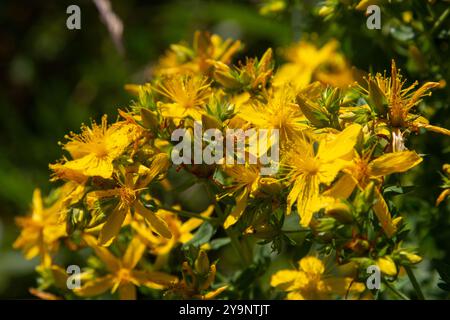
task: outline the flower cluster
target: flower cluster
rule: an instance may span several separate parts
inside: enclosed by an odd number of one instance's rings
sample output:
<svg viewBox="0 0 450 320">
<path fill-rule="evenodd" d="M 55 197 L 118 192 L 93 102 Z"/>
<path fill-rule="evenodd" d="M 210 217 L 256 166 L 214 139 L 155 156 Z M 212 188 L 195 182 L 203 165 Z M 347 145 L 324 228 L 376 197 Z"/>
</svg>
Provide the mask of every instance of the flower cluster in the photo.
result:
<svg viewBox="0 0 450 320">
<path fill-rule="evenodd" d="M 158 298 L 193 298 L 238 297 L 244 286 L 243 276 L 230 276 L 229 267 L 220 259 L 211 264 L 208 256 L 230 245 L 248 266 L 255 262 L 257 246 L 268 246 L 278 254 L 288 247 L 303 251 L 298 268 L 273 272 L 270 285 L 287 292 L 287 299 L 360 298 L 370 296 L 370 290 L 365 287 L 366 268 L 371 265 L 379 266 L 384 281 L 394 281 L 406 267 L 421 261 L 421 257 L 403 245 L 407 232 L 404 214 L 396 209 L 390 198 L 402 190 L 400 176 L 423 162 L 420 154 L 410 148 L 408 136 L 427 130 L 449 135 L 449 130 L 431 125 L 418 112 L 417 105 L 440 83 L 406 84 L 393 60 L 390 73 L 358 76 L 338 51 L 338 42 L 332 41 L 320 48 L 306 42 L 300 42 L 282 52 L 286 62 L 276 69 L 272 50 L 268 49 L 262 56 L 232 64 L 233 58 L 242 48 L 240 41 L 224 40 L 216 35 L 197 32 L 192 45 L 173 44 L 153 69 L 149 83 L 124 87 L 136 97 L 129 107 L 120 109 L 118 119 L 110 124 L 105 114 L 100 123 L 81 126 L 81 133 L 70 133 L 61 145 L 66 154 L 60 161 L 50 165 L 53 180 L 61 185 L 45 198 L 38 189 L 34 192 L 31 215 L 16 219 L 22 231 L 14 246 L 23 250 L 26 258 L 40 257 L 40 286 L 32 292 L 42 298 L 109 297 L 117 292 L 120 299 L 133 299 L 139 296 Z M 204 130 L 215 129 L 226 135 L 226 129 L 278 130 L 280 155 L 276 173 L 269 176 L 260 175 L 260 158 L 272 148 L 260 148 L 256 154 L 251 151 L 252 135 L 244 138 L 244 158 L 231 165 L 224 160 L 211 164 L 172 164 L 171 157 L 175 144 L 171 134 L 180 127 L 192 132 L 196 121 L 201 122 Z M 76 279 L 82 284 L 73 290 L 67 289 L 68 276 L 58 262 L 66 251 L 75 253 L 82 270 Z M 198 191 L 190 194 L 206 203 L 203 211 L 190 212 L 175 195 L 190 187 Z M 213 142 L 205 140 L 200 142 L 203 149 Z M 299 240 L 293 234 L 306 235 Z"/>
</svg>

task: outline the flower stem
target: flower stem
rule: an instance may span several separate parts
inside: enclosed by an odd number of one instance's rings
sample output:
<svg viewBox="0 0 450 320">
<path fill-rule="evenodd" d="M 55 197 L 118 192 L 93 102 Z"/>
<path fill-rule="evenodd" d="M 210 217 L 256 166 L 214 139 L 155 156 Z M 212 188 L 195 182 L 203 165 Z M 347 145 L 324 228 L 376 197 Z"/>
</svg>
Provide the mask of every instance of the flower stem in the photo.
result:
<svg viewBox="0 0 450 320">
<path fill-rule="evenodd" d="M 399 297 L 403 300 L 410 300 L 407 296 L 399 291 L 394 287 L 387 281 L 383 281 L 387 288 L 388 288 Z"/>
<path fill-rule="evenodd" d="M 419 284 L 416 279 L 414 274 L 410 266 L 404 266 L 404 267 L 411 282 L 411 283 L 415 290 L 418 298 L 420 300 L 425 300 L 425 298 Z"/>
<path fill-rule="evenodd" d="M 196 218 L 207 221 L 213 224 L 214 223 L 216 219 L 211 217 L 203 216 L 201 214 L 182 210 L 175 209 L 167 206 L 160 206 L 160 209 L 166 210 L 177 214 L 184 217 L 191 218 Z"/>
<path fill-rule="evenodd" d="M 234 248 L 237 252 L 240 257 L 241 257 L 241 261 L 244 266 L 246 266 L 250 265 L 252 261 L 251 261 L 247 251 L 245 251 L 236 233 L 232 231 L 226 230 L 227 236 L 231 239 L 231 243 Z"/>
<path fill-rule="evenodd" d="M 439 28 L 446 19 L 450 14 L 450 8 L 447 8 L 441 15 L 434 24 L 431 30 L 431 33 L 433 33 L 437 30 L 439 29 Z"/>
</svg>

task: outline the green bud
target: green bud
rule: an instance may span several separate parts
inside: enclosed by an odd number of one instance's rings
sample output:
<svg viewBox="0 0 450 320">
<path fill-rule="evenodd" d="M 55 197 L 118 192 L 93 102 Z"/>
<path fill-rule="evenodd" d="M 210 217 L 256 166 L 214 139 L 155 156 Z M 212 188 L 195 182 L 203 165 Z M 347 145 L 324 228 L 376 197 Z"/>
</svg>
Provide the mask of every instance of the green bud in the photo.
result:
<svg viewBox="0 0 450 320">
<path fill-rule="evenodd" d="M 199 254 L 196 260 L 194 265 L 195 269 L 196 272 L 201 275 L 206 275 L 209 271 L 210 267 L 210 263 L 207 255 L 205 251 L 204 250 L 200 250 Z"/>
<path fill-rule="evenodd" d="M 89 218 L 89 214 L 85 208 L 81 205 L 77 205 L 69 208 L 67 214 L 67 219 L 66 230 L 68 234 L 72 234 L 75 230 L 80 230 L 84 229 L 88 222 Z"/>
<path fill-rule="evenodd" d="M 326 214 L 331 217 L 344 224 L 348 224 L 352 223 L 353 219 L 351 208 L 346 204 L 342 202 L 339 202 L 328 207 L 325 211 Z"/>
<path fill-rule="evenodd" d="M 372 80 L 369 80 L 369 105 L 375 110 L 378 115 L 384 116 L 386 115 L 387 107 L 387 103 L 386 98 L 374 80 L 370 79 Z"/>
<path fill-rule="evenodd" d="M 146 108 L 141 108 L 140 111 L 143 124 L 144 127 L 152 131 L 152 132 L 156 132 L 159 125 L 159 123 L 157 117 L 153 112 Z"/>
</svg>

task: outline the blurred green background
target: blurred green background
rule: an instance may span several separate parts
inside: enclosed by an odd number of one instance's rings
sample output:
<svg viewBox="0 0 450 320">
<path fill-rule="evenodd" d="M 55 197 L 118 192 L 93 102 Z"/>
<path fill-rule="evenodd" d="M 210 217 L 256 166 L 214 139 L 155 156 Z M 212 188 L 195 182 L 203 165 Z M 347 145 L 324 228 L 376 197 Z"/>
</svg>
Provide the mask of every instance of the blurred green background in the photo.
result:
<svg viewBox="0 0 450 320">
<path fill-rule="evenodd" d="M 347 9 L 339 4 L 333 16 L 326 21 L 313 13 L 319 1 L 289 1 L 286 11 L 267 16 L 258 13 L 262 1 L 200 0 L 166 1 L 111 1 L 113 10 L 124 24 L 123 41 L 124 55 L 118 53 L 93 1 L 60 0 L 35 2 L 2 0 L 0 4 L 0 284 L 0 298 L 29 298 L 28 287 L 35 286 L 34 261 L 25 261 L 20 252 L 12 250 L 11 245 L 19 233 L 14 224 L 14 217 L 27 212 L 33 189 L 38 186 L 46 193 L 50 188 L 48 165 L 61 157 L 59 142 L 71 130 L 78 131 L 81 123 L 100 118 L 104 112 L 115 118 L 117 108 L 126 106 L 131 98 L 123 89 L 124 84 L 146 81 L 152 64 L 170 44 L 184 39 L 190 43 L 194 30 L 207 30 L 223 36 L 243 40 L 246 49 L 237 57 L 261 55 L 267 47 L 278 48 L 288 45 L 301 37 L 313 37 L 319 46 L 332 38 L 339 39 L 344 54 L 354 66 L 363 70 L 382 71 L 389 68 L 391 59 L 395 58 L 408 79 L 423 81 L 445 80 L 450 83 L 449 44 L 450 29 L 447 18 L 434 29 L 435 24 L 449 6 L 449 2 L 435 3 L 429 9 L 425 1 L 396 1 L 383 8 L 382 17 L 383 30 L 369 30 L 365 28 L 366 19 L 363 12 Z M 445 298 L 448 294 L 436 286 L 439 277 L 435 270 L 436 263 L 450 263 L 450 208 L 449 201 L 436 208 L 433 203 L 440 191 L 441 178 L 439 172 L 443 164 L 450 161 L 450 138 L 431 133 L 413 138 L 414 147 L 426 155 L 424 164 L 408 182 L 416 186 L 415 192 L 402 199 L 401 209 L 408 214 L 408 221 L 414 231 L 411 235 L 411 244 L 419 246 L 419 252 L 427 257 L 416 272 L 428 297 Z M 450 91 L 448 86 L 434 93 L 423 111 L 433 123 L 450 129 L 449 111 Z M 81 30 L 67 30 L 66 25 L 66 7 L 76 3 L 81 9 Z M 419 28 L 401 19 L 404 11 L 413 11 L 413 21 L 423 23 Z"/>
</svg>

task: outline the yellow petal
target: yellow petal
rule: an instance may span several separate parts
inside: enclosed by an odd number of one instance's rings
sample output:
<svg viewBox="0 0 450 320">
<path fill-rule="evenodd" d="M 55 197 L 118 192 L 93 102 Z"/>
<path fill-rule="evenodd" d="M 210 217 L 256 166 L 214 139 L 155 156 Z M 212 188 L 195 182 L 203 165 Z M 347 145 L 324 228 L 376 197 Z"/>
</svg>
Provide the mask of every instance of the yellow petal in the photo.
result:
<svg viewBox="0 0 450 320">
<path fill-rule="evenodd" d="M 169 156 L 165 153 L 158 153 L 155 157 L 150 166 L 150 169 L 142 165 L 139 168 L 139 174 L 141 178 L 136 188 L 142 188 L 147 186 L 151 182 L 160 174 L 166 171 L 170 167 Z"/>
<path fill-rule="evenodd" d="M 272 275 L 270 282 L 270 285 L 274 287 L 278 287 L 283 290 L 289 290 L 289 289 L 294 283 L 296 279 L 299 275 L 299 272 L 295 270 L 281 270 Z"/>
<path fill-rule="evenodd" d="M 83 237 L 84 241 L 93 249 L 98 257 L 104 262 L 108 269 L 112 272 L 119 270 L 120 266 L 120 260 L 113 255 L 107 248 L 101 247 L 99 246 L 97 240 L 92 236 L 84 233 Z"/>
<path fill-rule="evenodd" d="M 327 190 L 323 193 L 323 196 L 332 197 L 332 198 L 341 199 L 347 199 L 352 193 L 357 184 L 353 177 L 350 174 L 344 173 L 341 178 L 338 179 L 332 186 L 332 187 Z"/>
<path fill-rule="evenodd" d="M 348 163 L 348 162 L 340 159 L 336 159 L 331 162 L 321 164 L 319 171 L 319 176 L 320 182 L 325 184 L 328 185 L 332 183 L 335 179 L 340 170 L 342 170 Z"/>
<path fill-rule="evenodd" d="M 427 124 L 425 125 L 419 125 L 419 126 L 431 131 L 438 133 L 444 134 L 450 136 L 450 130 L 449 130 L 445 128 L 440 127 L 432 125 Z"/>
<path fill-rule="evenodd" d="M 124 267 L 128 269 L 133 269 L 139 261 L 141 258 L 145 250 L 145 245 L 138 237 L 134 237 L 129 244 L 125 253 L 122 260 L 123 266 Z"/>
<path fill-rule="evenodd" d="M 300 189 L 300 193 L 297 199 L 297 209 L 300 216 L 300 224 L 305 227 L 308 227 L 312 218 L 314 212 L 320 208 L 319 185 L 319 181 L 317 176 L 312 176 L 308 175 L 301 179 Z"/>
<path fill-rule="evenodd" d="M 154 231 L 160 235 L 166 238 L 170 239 L 172 236 L 171 232 L 168 227 L 167 223 L 160 217 L 153 212 L 146 208 L 138 201 L 136 201 L 134 205 L 136 212 L 146 219 Z"/>
<path fill-rule="evenodd" d="M 128 207 L 122 207 L 118 206 L 111 214 L 103 226 L 99 236 L 99 244 L 103 246 L 109 246 L 118 234 L 122 226 L 129 209 Z"/>
<path fill-rule="evenodd" d="M 397 270 L 396 265 L 392 259 L 388 256 L 384 256 L 386 257 L 381 257 L 377 260 L 377 264 L 381 271 L 382 272 L 387 275 L 391 276 L 395 276 L 397 274 Z"/>
<path fill-rule="evenodd" d="M 159 285 L 161 288 L 169 286 L 171 283 L 175 283 L 178 281 L 177 277 L 171 275 L 166 273 L 154 271 L 144 271 L 132 270 L 132 276 L 139 284 L 151 287 L 154 287 L 155 284 Z"/>
<path fill-rule="evenodd" d="M 248 188 L 245 187 L 243 191 L 236 197 L 236 205 L 232 212 L 229 214 L 224 223 L 224 228 L 226 229 L 235 224 L 239 219 L 243 213 L 247 205 L 247 200 L 249 192 Z"/>
<path fill-rule="evenodd" d="M 228 285 L 227 285 L 220 287 L 214 290 L 209 292 L 202 297 L 202 299 L 207 300 L 213 299 L 215 298 L 223 292 L 228 288 Z"/>
<path fill-rule="evenodd" d="M 302 270 L 306 273 L 319 275 L 324 273 L 325 269 L 323 262 L 319 259 L 315 257 L 310 256 L 308 257 L 303 258 L 299 261 L 299 265 Z"/>
<path fill-rule="evenodd" d="M 298 291 L 291 291 L 293 292 L 289 292 L 286 298 L 288 300 L 305 300 L 305 297 Z"/>
<path fill-rule="evenodd" d="M 298 198 L 299 195 L 302 187 L 302 185 L 301 181 L 302 177 L 298 177 L 295 181 L 293 186 L 287 198 L 287 210 L 286 214 L 289 215 L 291 212 L 292 205 L 295 203 Z"/>
<path fill-rule="evenodd" d="M 80 288 L 76 289 L 74 289 L 75 294 L 76 294 L 83 297 L 89 297 L 98 295 L 110 289 L 113 285 L 113 279 L 112 275 L 107 275 L 107 276 L 93 280 L 88 282 Z"/>
<path fill-rule="evenodd" d="M 111 177 L 113 171 L 113 167 L 111 159 L 107 158 L 105 159 L 99 158 L 93 154 L 89 154 L 84 157 L 66 162 L 63 167 L 80 173 L 86 176 L 99 176 L 106 179 Z"/>
<path fill-rule="evenodd" d="M 51 293 L 39 290 L 34 288 L 30 288 L 29 291 L 31 294 L 43 300 L 62 300 L 64 299 Z"/>
<path fill-rule="evenodd" d="M 204 220 L 196 218 L 190 218 L 184 223 L 182 225 L 180 229 L 182 233 L 190 232 L 200 226 L 204 221 Z M 209 217 L 214 211 L 214 205 L 210 205 L 206 210 L 200 213 L 201 216 L 205 217 Z"/>
<path fill-rule="evenodd" d="M 388 207 L 383 197 L 379 191 L 380 190 L 376 190 L 375 195 L 377 199 L 376 203 L 374 204 L 373 209 L 385 233 L 389 238 L 393 236 L 395 234 L 396 230 L 395 224 L 392 220 Z"/>
<path fill-rule="evenodd" d="M 41 193 L 40 189 L 38 189 L 36 188 L 33 193 L 32 201 L 33 215 L 34 216 L 38 217 L 42 217 L 43 209 L 44 208 L 43 205 Z"/>
<path fill-rule="evenodd" d="M 140 223 L 136 221 L 132 221 L 131 224 L 132 228 L 134 229 L 144 242 L 151 246 L 155 244 L 159 244 L 159 237 L 155 236 L 148 227 L 144 223 Z"/>
<path fill-rule="evenodd" d="M 363 292 L 365 289 L 365 285 L 361 283 L 355 281 L 351 278 L 340 278 L 334 277 L 332 278 L 324 279 L 323 282 L 327 291 L 330 293 L 338 295 L 342 297 L 346 297 L 349 293 L 354 292 Z"/>
<path fill-rule="evenodd" d="M 330 161 L 341 158 L 345 156 L 352 151 L 357 141 L 357 139 L 361 131 L 361 126 L 358 124 L 352 124 L 346 128 L 340 133 L 336 137 L 333 141 L 329 142 L 323 142 L 319 145 L 319 149 L 317 155 L 322 161 Z"/>
<path fill-rule="evenodd" d="M 445 189 L 439 196 L 436 201 L 436 206 L 437 206 L 443 201 L 444 201 L 445 198 L 450 195 L 450 187 L 449 189 Z"/>
<path fill-rule="evenodd" d="M 370 162 L 369 166 L 370 174 L 375 177 L 380 177 L 388 175 L 393 173 L 397 173 L 404 172 L 419 164 L 423 160 L 416 152 L 412 151 L 400 151 L 402 152 L 397 152 L 385 154 L 374 160 Z"/>
</svg>

